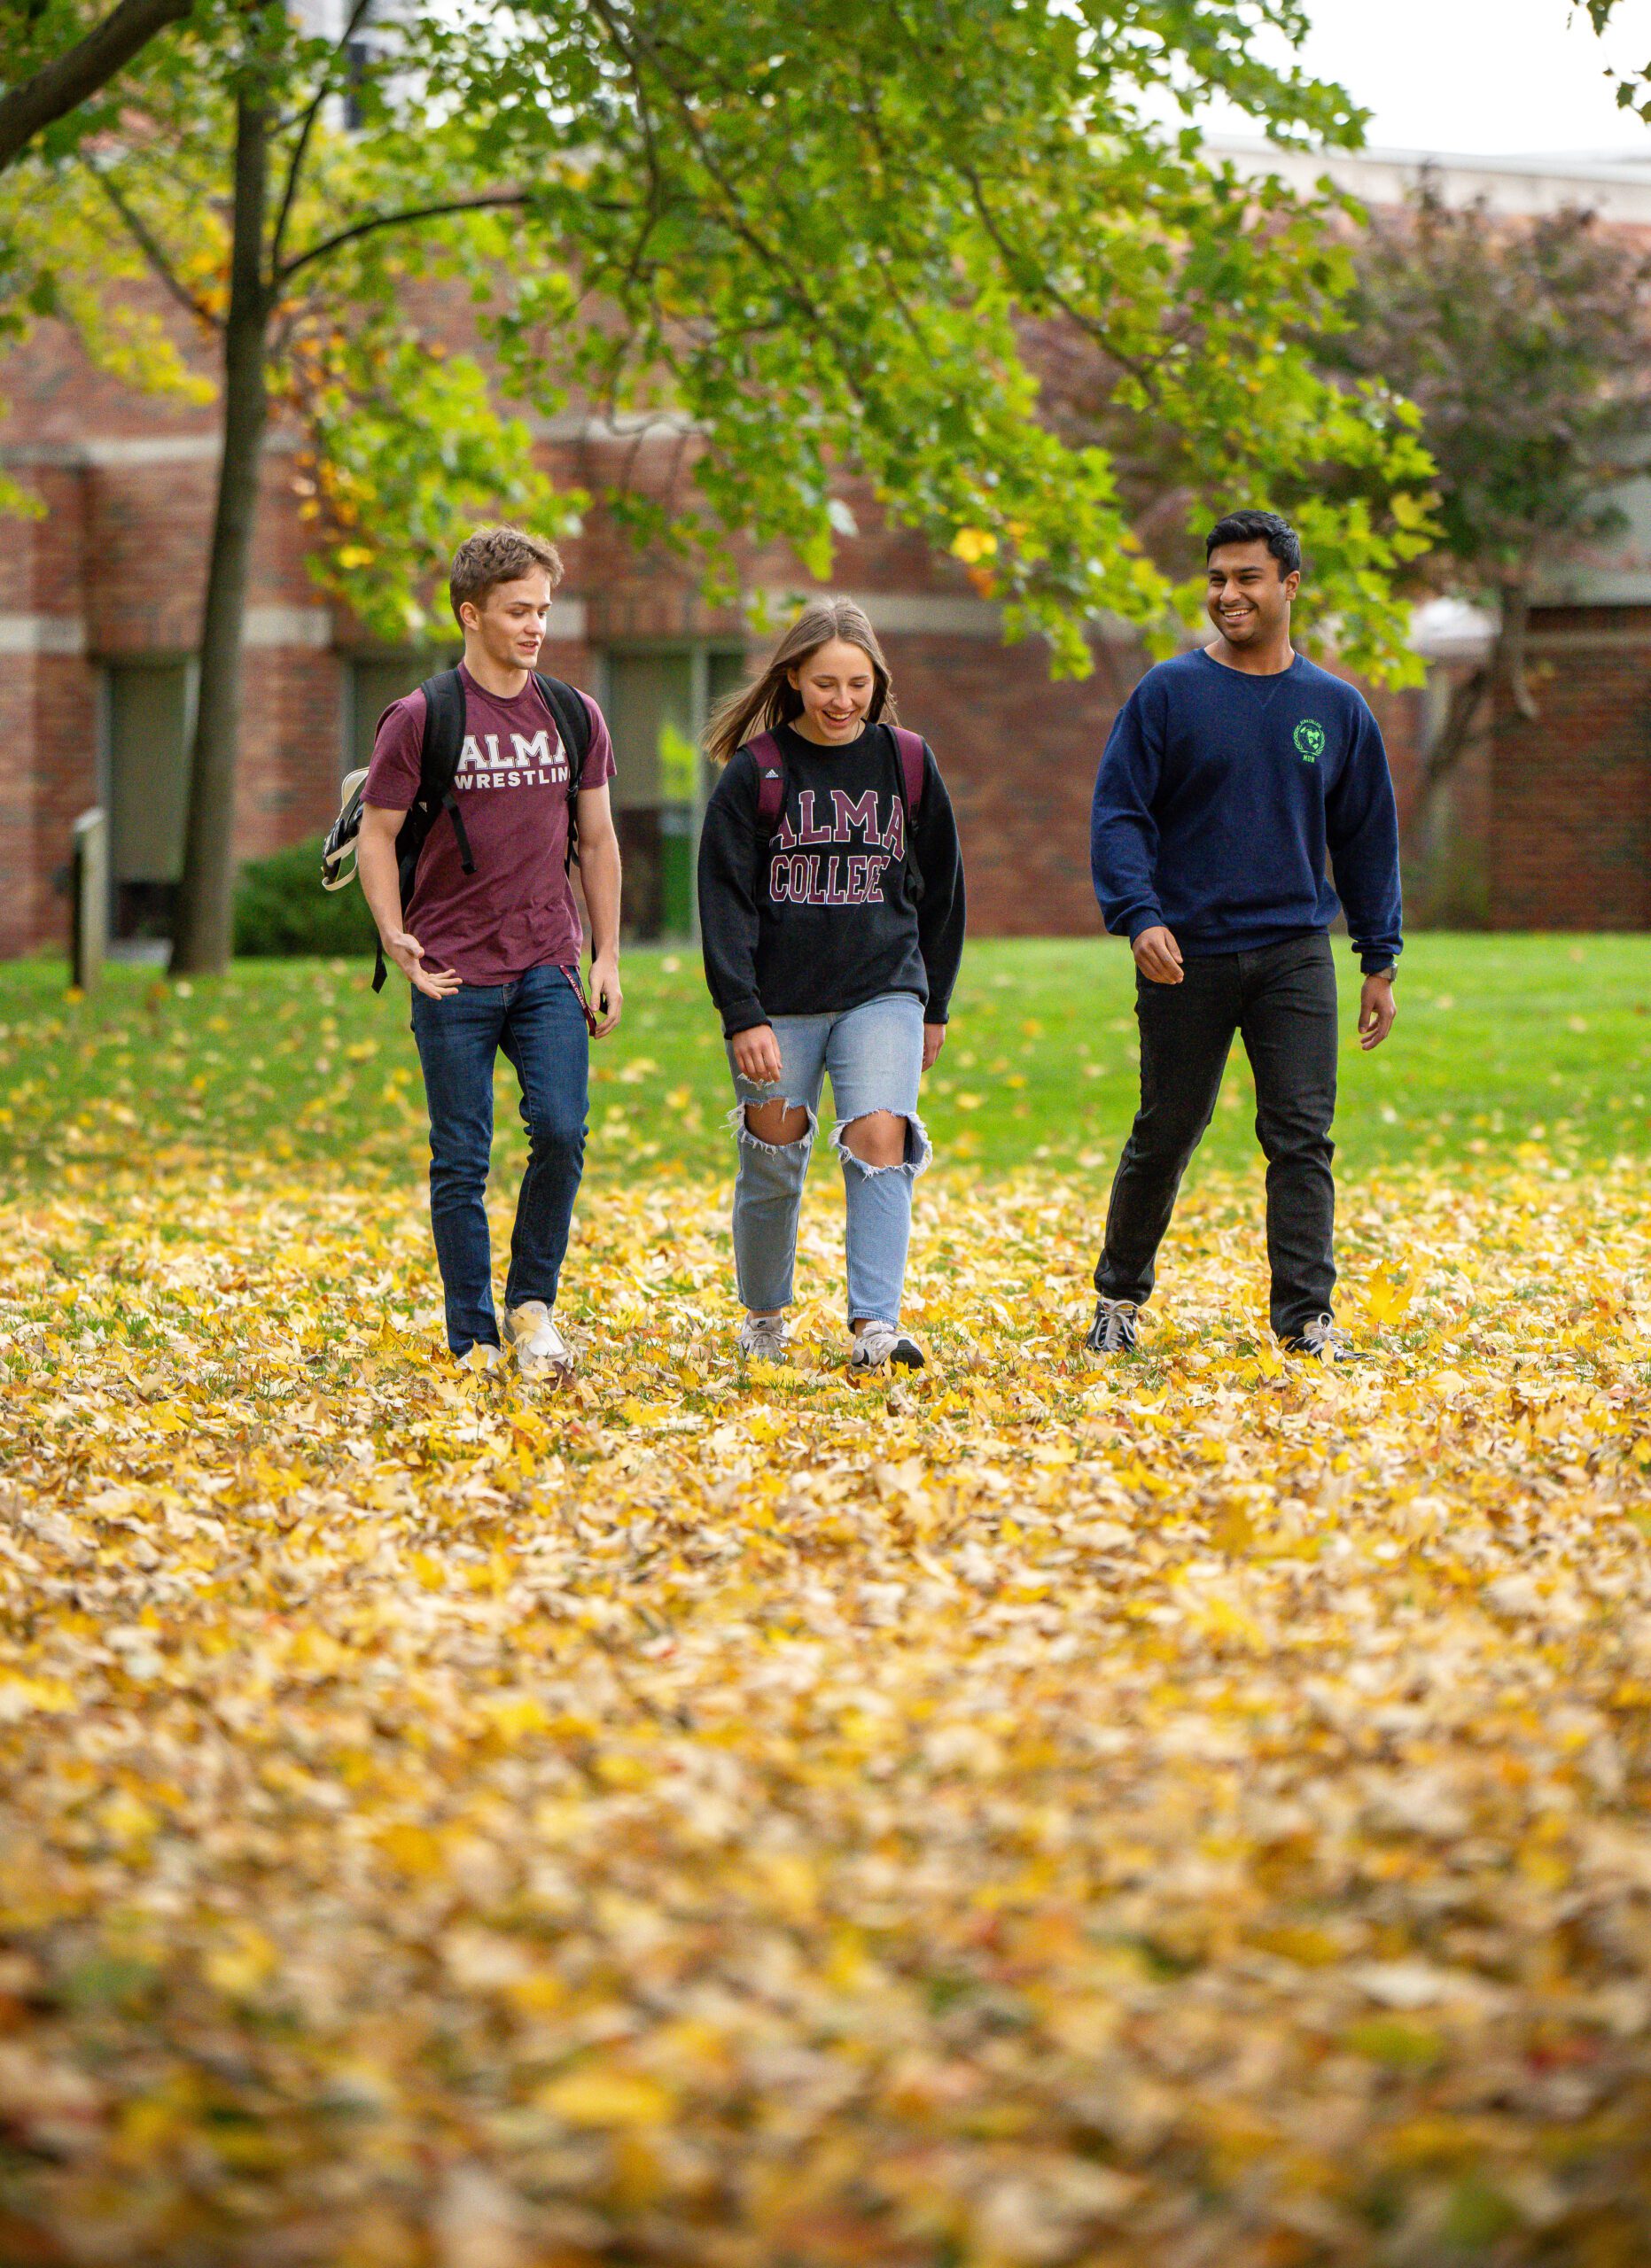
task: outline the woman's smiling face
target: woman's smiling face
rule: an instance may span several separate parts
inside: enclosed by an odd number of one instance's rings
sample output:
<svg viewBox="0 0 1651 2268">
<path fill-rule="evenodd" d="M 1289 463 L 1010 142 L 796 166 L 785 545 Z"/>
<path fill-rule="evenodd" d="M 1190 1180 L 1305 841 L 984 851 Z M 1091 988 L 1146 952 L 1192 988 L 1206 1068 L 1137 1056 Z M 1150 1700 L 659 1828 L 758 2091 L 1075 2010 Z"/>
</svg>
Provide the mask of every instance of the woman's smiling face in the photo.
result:
<svg viewBox="0 0 1651 2268">
<path fill-rule="evenodd" d="M 795 725 L 804 736 L 828 746 L 853 742 L 861 732 L 876 687 L 871 660 L 861 648 L 840 639 L 831 639 L 787 674 L 802 698 L 803 714 Z"/>
</svg>

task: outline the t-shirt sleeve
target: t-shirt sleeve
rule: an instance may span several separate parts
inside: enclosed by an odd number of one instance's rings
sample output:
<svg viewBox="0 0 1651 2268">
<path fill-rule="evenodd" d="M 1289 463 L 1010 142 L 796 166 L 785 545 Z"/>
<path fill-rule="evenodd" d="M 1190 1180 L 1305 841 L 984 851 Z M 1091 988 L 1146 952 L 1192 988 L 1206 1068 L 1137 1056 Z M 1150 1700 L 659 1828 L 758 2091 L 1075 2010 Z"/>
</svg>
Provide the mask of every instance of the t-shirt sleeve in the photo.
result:
<svg viewBox="0 0 1651 2268">
<path fill-rule="evenodd" d="M 420 688 L 393 703 L 378 722 L 362 798 L 367 804 L 398 811 L 409 810 L 417 798 L 422 776 L 422 748 L 425 711 L 424 695 Z"/>
<path fill-rule="evenodd" d="M 596 701 L 581 690 L 580 697 L 590 715 L 591 736 L 580 775 L 580 790 L 598 788 L 614 777 L 616 768 L 611 734 L 604 715 Z"/>
</svg>

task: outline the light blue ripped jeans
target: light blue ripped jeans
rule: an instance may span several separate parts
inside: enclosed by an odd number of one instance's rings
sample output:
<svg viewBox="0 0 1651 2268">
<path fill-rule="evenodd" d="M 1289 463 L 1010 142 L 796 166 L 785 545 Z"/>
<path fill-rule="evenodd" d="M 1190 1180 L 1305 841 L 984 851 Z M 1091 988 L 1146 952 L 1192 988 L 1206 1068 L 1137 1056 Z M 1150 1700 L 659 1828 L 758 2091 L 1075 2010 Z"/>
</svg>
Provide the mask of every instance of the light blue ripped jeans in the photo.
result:
<svg viewBox="0 0 1651 2268">
<path fill-rule="evenodd" d="M 782 1309 L 791 1301 L 800 1199 L 814 1137 L 824 1076 L 830 1075 L 835 1113 L 831 1140 L 843 1163 L 845 1200 L 848 1319 L 898 1324 L 910 1231 L 913 1182 L 929 1162 L 931 1146 L 917 1113 L 923 1039 L 923 1005 L 914 993 L 889 992 L 843 1013 L 772 1019 L 783 1067 L 779 1082 L 759 1085 L 734 1072 L 739 1149 L 732 1225 L 739 1297 L 747 1309 L 760 1312 Z M 855 1157 L 843 1143 L 844 1128 L 857 1119 L 882 1110 L 907 1119 L 906 1159 L 900 1165 L 875 1169 Z M 758 1139 L 746 1123 L 744 1106 L 779 1101 L 807 1110 L 808 1128 L 795 1144 L 775 1145 Z"/>
</svg>

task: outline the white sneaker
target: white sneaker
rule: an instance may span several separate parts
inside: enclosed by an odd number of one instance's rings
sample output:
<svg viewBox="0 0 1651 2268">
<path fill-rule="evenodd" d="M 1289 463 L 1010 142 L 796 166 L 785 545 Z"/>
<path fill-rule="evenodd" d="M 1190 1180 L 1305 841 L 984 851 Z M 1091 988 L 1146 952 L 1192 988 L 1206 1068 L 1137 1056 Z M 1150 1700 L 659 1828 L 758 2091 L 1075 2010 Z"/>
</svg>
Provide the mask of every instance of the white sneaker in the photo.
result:
<svg viewBox="0 0 1651 2268">
<path fill-rule="evenodd" d="M 789 1362 L 789 1333 L 783 1315 L 767 1316 L 747 1313 L 739 1331 L 738 1346 L 740 1354 L 748 1359 L 779 1363 Z"/>
<path fill-rule="evenodd" d="M 924 1356 L 911 1338 L 897 1327 L 880 1321 L 869 1321 L 856 1336 L 849 1365 L 850 1371 L 873 1371 L 887 1363 L 913 1370 L 924 1366 Z"/>
<path fill-rule="evenodd" d="M 506 1312 L 506 1329 L 520 1374 L 526 1379 L 554 1378 L 560 1383 L 572 1377 L 573 1367 L 572 1355 L 544 1301 L 533 1300 Z"/>
<path fill-rule="evenodd" d="M 484 1372 L 502 1370 L 504 1365 L 504 1357 L 501 1348 L 487 1343 L 475 1341 L 463 1355 L 457 1358 L 459 1366 L 473 1371 Z"/>
</svg>

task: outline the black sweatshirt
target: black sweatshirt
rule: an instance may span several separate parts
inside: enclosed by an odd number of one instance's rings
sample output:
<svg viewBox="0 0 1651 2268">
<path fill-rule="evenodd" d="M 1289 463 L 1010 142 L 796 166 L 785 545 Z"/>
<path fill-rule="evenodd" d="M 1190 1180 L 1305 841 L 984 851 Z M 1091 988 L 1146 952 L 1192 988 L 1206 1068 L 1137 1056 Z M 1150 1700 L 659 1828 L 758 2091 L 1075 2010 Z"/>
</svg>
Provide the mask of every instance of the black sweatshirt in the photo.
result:
<svg viewBox="0 0 1651 2268">
<path fill-rule="evenodd" d="M 910 847 L 922 887 L 914 893 L 905 857 L 905 807 L 899 750 L 888 727 L 869 724 L 854 742 L 834 749 L 815 745 L 783 725 L 775 731 L 784 758 L 786 804 L 772 835 L 765 837 L 758 816 L 759 777 L 749 747 L 741 747 L 727 765 L 705 810 L 698 865 L 699 912 L 707 983 L 728 1037 L 781 1016 L 839 1013 L 889 991 L 910 991 L 926 1003 L 925 1021 L 946 1022 L 962 952 L 965 918 L 962 869 L 954 812 L 931 751 L 924 746 L 924 786 Z"/>
</svg>

